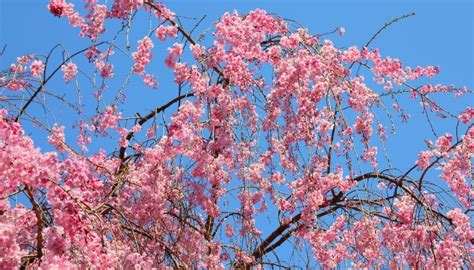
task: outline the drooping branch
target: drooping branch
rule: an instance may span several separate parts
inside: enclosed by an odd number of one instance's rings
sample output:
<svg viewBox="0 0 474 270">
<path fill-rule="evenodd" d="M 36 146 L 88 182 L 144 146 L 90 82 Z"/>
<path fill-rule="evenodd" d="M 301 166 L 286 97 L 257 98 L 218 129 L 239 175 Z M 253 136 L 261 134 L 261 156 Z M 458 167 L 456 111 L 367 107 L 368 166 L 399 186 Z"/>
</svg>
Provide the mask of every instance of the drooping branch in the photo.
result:
<svg viewBox="0 0 474 270">
<path fill-rule="evenodd" d="M 152 111 L 143 117 L 141 117 L 137 124 L 140 126 L 142 126 L 148 121 L 153 118 L 160 113 L 165 111 L 168 108 L 180 101 L 184 99 L 189 97 L 193 97 L 195 95 L 192 93 L 189 93 L 182 95 L 175 98 L 171 100 L 167 103 L 161 106 L 156 108 Z M 123 161 L 127 160 L 126 159 L 125 155 L 126 147 L 121 147 L 119 151 L 119 158 Z M 135 132 L 131 131 L 126 135 L 126 140 L 129 141 L 133 138 Z"/>
<path fill-rule="evenodd" d="M 37 260 L 41 261 L 43 254 L 44 239 L 43 238 L 43 225 L 44 227 L 42 209 L 36 201 L 33 193 L 31 189 L 27 184 L 24 189 L 26 193 L 27 197 L 29 201 L 33 206 L 33 210 L 35 214 L 37 222 L 36 221 L 37 226 L 36 239 L 36 254 L 32 254 L 22 257 L 22 264 L 20 269 L 25 269 L 28 265 L 33 263 Z"/>
<path fill-rule="evenodd" d="M 60 70 L 62 66 L 76 56 L 88 50 L 90 48 L 85 48 L 71 55 L 64 59 L 60 65 L 55 69 L 53 71 L 48 77 L 45 77 L 46 74 L 43 74 L 43 80 L 42 80 L 40 85 L 35 91 L 33 94 L 27 101 L 20 110 L 18 114 L 15 118 L 15 122 L 18 122 L 20 117 L 25 112 L 28 107 L 33 101 L 38 94 L 42 91 L 45 86 L 54 75 Z M 94 46 L 99 46 L 108 42 L 101 42 L 99 43 Z M 48 59 L 49 57 L 51 55 L 48 55 Z M 45 71 L 46 73 L 46 68 Z"/>
</svg>

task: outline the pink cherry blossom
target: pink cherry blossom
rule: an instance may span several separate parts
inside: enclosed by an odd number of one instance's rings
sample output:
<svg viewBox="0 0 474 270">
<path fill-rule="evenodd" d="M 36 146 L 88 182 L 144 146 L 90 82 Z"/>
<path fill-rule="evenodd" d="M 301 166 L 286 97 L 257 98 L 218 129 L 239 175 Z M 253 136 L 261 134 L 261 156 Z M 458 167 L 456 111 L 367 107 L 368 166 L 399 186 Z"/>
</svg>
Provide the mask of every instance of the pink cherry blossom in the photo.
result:
<svg viewBox="0 0 474 270">
<path fill-rule="evenodd" d="M 144 83 L 149 87 L 156 89 L 158 88 L 158 84 L 157 80 L 153 75 L 149 74 L 145 74 L 143 78 Z"/>
<path fill-rule="evenodd" d="M 58 126 L 56 123 L 52 129 L 51 135 L 48 137 L 48 141 L 51 145 L 55 146 L 58 151 L 61 152 L 67 149 L 65 144 L 64 127 L 65 126 Z"/>
<path fill-rule="evenodd" d="M 340 36 L 344 36 L 345 32 L 346 31 L 344 27 L 339 27 L 338 30 L 338 32 Z"/>
<path fill-rule="evenodd" d="M 432 151 L 421 151 L 419 155 L 417 162 L 416 160 L 416 165 L 422 170 L 423 170 L 429 167 L 430 163 L 431 163 L 430 160 L 434 155 L 435 157 L 436 152 Z"/>
<path fill-rule="evenodd" d="M 64 13 L 67 8 L 67 4 L 66 0 L 50 0 L 50 2 L 48 5 L 49 10 L 53 15 L 58 16 L 63 16 Z"/>
<path fill-rule="evenodd" d="M 191 52 L 192 50 L 193 55 L 196 60 L 200 58 L 200 57 L 204 55 L 206 49 L 205 47 L 198 44 L 194 44 L 190 46 Z"/>
<path fill-rule="evenodd" d="M 75 78 L 78 71 L 76 64 L 69 62 L 70 63 L 63 64 L 61 68 L 61 69 L 64 73 L 64 81 L 67 83 L 71 81 L 71 80 Z"/>
<path fill-rule="evenodd" d="M 474 237 L 474 229 L 472 229 L 472 227 L 469 222 L 469 217 L 465 214 L 458 208 L 452 210 L 447 213 L 447 216 L 452 219 L 452 221 L 456 229 L 455 230 L 456 234 L 462 239 L 460 240 L 468 242 Z"/>
<path fill-rule="evenodd" d="M 30 68 L 30 72 L 32 76 L 36 78 L 40 78 L 43 74 L 45 66 L 43 62 L 39 60 L 35 60 L 31 63 Z"/>
<path fill-rule="evenodd" d="M 152 40 L 148 37 L 144 37 L 143 39 L 138 42 L 138 46 L 137 51 L 133 53 L 133 58 L 135 62 L 132 69 L 135 73 L 142 74 L 144 74 L 146 66 L 150 63 L 152 56 L 151 50 L 154 46 Z"/>
<path fill-rule="evenodd" d="M 105 32 L 104 24 L 107 14 L 107 7 L 104 5 L 95 4 L 91 9 L 90 13 L 87 17 L 87 22 L 81 25 L 81 35 L 89 37 L 92 41 L 96 41 L 98 39 L 99 35 Z"/>
<path fill-rule="evenodd" d="M 457 104 L 444 105 L 454 96 L 463 102 L 472 96 L 468 88 L 440 84 L 435 76 L 441 69 L 435 65 L 406 67 L 405 62 L 372 47 L 342 46 L 322 35 L 283 17 L 258 9 L 245 13 L 227 12 L 199 31 L 190 30 L 188 20 L 176 14 L 162 2 L 137 0 L 85 0 L 81 5 L 65 0 L 50 0 L 46 11 L 75 29 L 74 40 L 81 49 L 74 51 L 65 43 L 49 52 L 21 55 L 0 76 L 0 134 L 0 269 L 264 269 L 268 267 L 294 268 L 415 269 L 471 269 L 474 237 L 470 212 L 474 193 L 472 185 L 472 162 L 474 150 L 473 108 L 467 107 L 460 114 L 449 111 Z M 54 84 L 62 75 L 66 83 L 74 79 L 74 92 Z M 409 138 L 396 136 L 405 131 L 409 113 L 418 120 L 408 127 Z M 167 89 L 147 92 L 140 88 L 158 88 L 158 77 Z M 286 256 L 288 248 L 306 258 Z M 344 36 L 345 29 L 340 27 L 332 32 Z"/>
<path fill-rule="evenodd" d="M 156 30 L 155 34 L 158 39 L 163 41 L 164 39 L 165 41 L 166 37 L 176 38 L 177 36 L 177 25 L 172 25 L 168 26 L 160 25 Z"/>
<path fill-rule="evenodd" d="M 175 43 L 174 42 L 173 47 L 168 48 L 168 56 L 165 60 L 166 65 L 170 68 L 174 68 L 176 65 L 176 59 L 180 57 L 181 56 L 183 52 L 183 48 L 182 44 Z"/>
<path fill-rule="evenodd" d="M 464 112 L 459 115 L 459 120 L 465 124 L 466 124 L 473 120 L 474 118 L 474 108 L 468 107 Z"/>
<path fill-rule="evenodd" d="M 361 139 L 365 142 L 369 141 L 370 138 L 373 132 L 372 125 L 373 119 L 373 115 L 370 113 L 366 111 L 359 115 L 354 126 L 355 130 L 357 133 L 362 135 L 364 137 Z"/>
<path fill-rule="evenodd" d="M 109 129 L 117 127 L 119 121 L 121 117 L 121 113 L 116 111 L 116 107 L 112 105 L 113 106 L 110 106 L 106 107 L 105 112 L 98 114 L 95 119 L 96 123 L 96 127 L 99 132 L 103 132 Z"/>
<path fill-rule="evenodd" d="M 113 71 L 112 73 L 113 65 L 100 60 L 96 60 L 95 63 L 96 69 L 100 71 L 100 76 L 104 78 L 112 78 L 114 75 Z"/>
</svg>

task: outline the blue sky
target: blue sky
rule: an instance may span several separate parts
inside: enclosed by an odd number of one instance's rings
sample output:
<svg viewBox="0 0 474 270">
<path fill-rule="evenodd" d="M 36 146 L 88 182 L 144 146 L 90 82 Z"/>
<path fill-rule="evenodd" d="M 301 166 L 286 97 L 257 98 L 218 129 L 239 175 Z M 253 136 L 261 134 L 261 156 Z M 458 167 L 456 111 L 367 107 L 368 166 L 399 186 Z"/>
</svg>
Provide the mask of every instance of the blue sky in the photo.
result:
<svg viewBox="0 0 474 270">
<path fill-rule="evenodd" d="M 237 10 L 242 14 L 256 8 L 261 8 L 285 18 L 292 19 L 309 29 L 310 33 L 317 34 L 329 32 L 340 26 L 344 26 L 346 30 L 345 36 L 341 37 L 336 34 L 326 36 L 339 47 L 362 46 L 385 23 L 404 14 L 415 12 L 416 16 L 411 17 L 393 25 L 383 32 L 370 46 L 380 48 L 382 56 L 389 55 L 400 59 L 404 65 L 414 66 L 421 65 L 439 65 L 442 71 L 432 82 L 474 88 L 474 54 L 473 50 L 474 16 L 474 1 L 348 1 L 283 1 L 279 0 L 267 1 L 191 1 L 178 0 L 164 2 L 180 16 L 195 18 L 207 16 L 195 32 L 199 33 L 212 25 L 224 12 Z M 46 8 L 47 0 L 0 0 L 0 50 L 6 44 L 5 52 L 0 58 L 0 68 L 4 69 L 14 62 L 16 57 L 28 53 L 46 54 L 55 44 L 61 43 L 72 52 L 88 46 L 86 40 L 79 37 L 77 29 L 72 30 L 65 19 L 54 18 Z M 416 116 L 407 124 L 398 126 L 397 135 L 387 143 L 387 148 L 392 155 L 392 160 L 402 169 L 412 166 L 419 151 L 425 149 L 424 138 L 433 139 L 417 101 L 406 100 L 409 112 Z M 165 103 L 168 98 L 176 95 L 169 88 L 177 88 L 172 84 L 171 74 L 161 66 L 156 66 L 159 72 L 160 89 L 154 92 L 141 90 L 145 86 L 139 80 L 131 81 L 127 95 L 130 108 L 140 106 L 149 109 L 156 105 Z M 443 99 L 442 103 L 457 114 L 474 101 L 467 97 L 462 99 Z M 51 149 L 45 142 L 45 135 L 36 128 L 27 125 L 27 131 L 42 149 Z M 144 19 L 135 24 L 134 37 L 141 37 L 149 29 Z M 456 123 L 445 121 L 436 121 L 439 135 L 454 128 Z M 58 78 L 50 83 L 49 88 L 74 89 L 73 85 L 63 85 L 61 78 L 62 74 L 58 74 Z M 69 114 L 62 114 L 61 109 L 57 115 L 58 122 L 69 121 Z M 196 20 L 182 19 L 186 29 L 190 29 Z M 126 66 L 115 63 L 117 73 Z M 167 44 L 154 49 L 165 51 Z M 156 51 L 156 59 L 165 54 Z M 83 1 L 71 1 L 79 5 Z M 32 108 L 34 113 L 39 108 Z M 132 43 L 132 51 L 136 44 Z"/>
</svg>

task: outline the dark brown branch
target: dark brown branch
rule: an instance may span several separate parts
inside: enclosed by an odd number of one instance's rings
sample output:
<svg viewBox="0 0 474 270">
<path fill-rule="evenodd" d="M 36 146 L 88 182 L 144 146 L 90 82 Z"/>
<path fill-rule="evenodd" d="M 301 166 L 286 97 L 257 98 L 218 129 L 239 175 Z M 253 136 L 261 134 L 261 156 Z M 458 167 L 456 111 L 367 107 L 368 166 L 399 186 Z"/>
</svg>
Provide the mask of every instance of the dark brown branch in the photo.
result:
<svg viewBox="0 0 474 270">
<path fill-rule="evenodd" d="M 189 33 L 188 34 L 181 25 L 172 20 L 167 18 L 166 20 L 172 25 L 177 27 L 178 32 L 180 32 L 187 41 L 193 45 L 197 44 L 195 40 L 193 39 Z M 228 85 L 230 82 L 224 75 L 222 70 L 221 70 L 217 67 L 213 67 L 213 70 L 217 72 L 223 79 L 222 81 L 224 84 L 224 86 Z M 145 4 L 146 4 L 150 7 L 156 11 L 161 13 L 161 11 L 159 7 L 152 2 L 146 1 L 145 0 Z"/>
<path fill-rule="evenodd" d="M 303 213 L 299 213 L 292 218 L 289 222 L 282 224 L 265 239 L 254 251 L 252 255 L 256 260 L 265 254 L 266 254 L 265 250 L 266 250 L 268 245 L 270 244 L 285 231 L 294 224 L 300 221 Z M 338 202 L 342 198 L 342 193 L 339 193 L 338 195 L 330 200 L 326 206 L 331 206 Z M 327 210 L 317 215 L 319 217 L 329 214 L 336 210 L 339 206 Z"/>
<path fill-rule="evenodd" d="M 15 119 L 15 122 L 18 122 L 21 115 L 25 112 L 28 107 L 33 101 L 35 98 L 42 90 L 46 84 L 60 69 L 64 64 L 74 57 L 88 50 L 90 48 L 86 48 L 79 51 L 66 58 L 47 78 L 43 79 L 40 85 L 35 91 L 25 104 L 21 109 Z M 99 46 L 107 42 L 101 42 L 97 44 L 94 46 Z M 46 66 L 45 68 L 45 72 L 46 72 Z M 44 77 L 45 74 L 42 76 Z"/>
<path fill-rule="evenodd" d="M 148 121 L 153 118 L 158 114 L 162 112 L 174 104 L 182 100 L 183 99 L 194 96 L 194 94 L 192 93 L 188 93 L 183 95 L 182 95 L 175 98 L 171 100 L 167 103 L 159 107 L 158 107 L 148 114 L 140 119 L 137 124 L 141 126 L 143 125 Z M 125 161 L 125 153 L 126 149 L 125 147 L 121 147 L 119 151 L 119 158 L 123 161 Z M 128 141 L 129 141 L 133 138 L 134 134 L 132 131 L 127 134 L 126 139 Z"/>
<path fill-rule="evenodd" d="M 288 238 L 292 236 L 294 232 L 301 228 L 302 228 L 303 224 L 300 224 L 300 225 L 289 231 L 280 237 L 277 242 L 276 242 L 272 245 L 266 248 L 262 255 L 260 257 L 266 254 L 267 254 L 275 249 L 285 242 Z M 317 218 L 320 218 L 333 212 L 343 206 L 340 205 L 335 205 L 334 207 L 327 210 L 317 215 Z"/>
<path fill-rule="evenodd" d="M 27 184 L 24 189 L 26 193 L 28 199 L 32 205 L 37 221 L 36 249 L 36 254 L 31 254 L 22 258 L 22 263 L 20 269 L 26 269 L 27 266 L 37 260 L 41 260 L 43 256 L 43 225 L 42 212 L 41 208 L 35 200 L 34 195 Z"/>
<path fill-rule="evenodd" d="M 292 225 L 300 220 L 302 215 L 300 212 L 299 214 L 295 215 L 289 222 L 282 224 L 275 230 L 256 248 L 252 254 L 253 258 L 259 258 L 264 254 L 265 250 L 270 243 L 272 243 L 272 242 Z"/>
<path fill-rule="evenodd" d="M 125 157 L 126 147 L 121 147 L 119 151 L 119 157 L 122 162 L 121 163 L 116 175 L 119 179 L 113 184 L 111 191 L 106 195 L 107 200 L 110 196 L 115 197 L 118 193 L 123 183 L 123 179 L 125 175 L 128 170 L 128 165 L 125 161 L 128 159 Z M 177 102 L 185 98 L 190 97 L 195 95 L 193 93 L 189 93 L 184 95 L 179 96 L 173 99 L 164 105 L 157 108 L 139 120 L 138 125 L 142 126 L 149 120 L 151 119 L 161 112 L 162 112 Z M 133 138 L 134 132 L 130 131 L 126 136 L 126 140 L 129 141 Z"/>
<path fill-rule="evenodd" d="M 415 12 L 411 12 L 413 13 L 406 14 L 396 18 L 389 22 L 384 24 L 384 26 L 379 29 L 367 42 L 364 46 L 364 47 L 368 47 L 377 36 L 383 31 L 391 25 L 399 21 L 407 18 L 416 15 Z"/>
<path fill-rule="evenodd" d="M 372 173 L 368 173 L 364 174 L 352 179 L 353 180 L 358 182 L 367 179 L 381 179 L 389 182 L 395 185 L 400 188 L 413 198 L 418 204 L 422 205 L 426 205 L 420 198 L 413 193 L 413 191 L 403 185 L 401 181 L 394 177 L 382 174 L 379 174 L 371 172 Z M 431 208 L 432 207 L 427 207 L 431 210 L 430 211 L 434 213 L 445 220 L 451 225 L 452 225 L 452 220 L 448 217 L 440 212 Z"/>
<path fill-rule="evenodd" d="M 412 13 L 406 14 L 396 18 L 391 21 L 386 23 L 369 39 L 363 47 L 367 47 L 374 41 L 376 37 L 380 34 L 387 28 L 391 25 L 399 21 L 407 18 L 416 15 L 413 11 Z M 350 66 L 349 67 L 350 70 L 356 62 L 352 62 Z"/>
</svg>

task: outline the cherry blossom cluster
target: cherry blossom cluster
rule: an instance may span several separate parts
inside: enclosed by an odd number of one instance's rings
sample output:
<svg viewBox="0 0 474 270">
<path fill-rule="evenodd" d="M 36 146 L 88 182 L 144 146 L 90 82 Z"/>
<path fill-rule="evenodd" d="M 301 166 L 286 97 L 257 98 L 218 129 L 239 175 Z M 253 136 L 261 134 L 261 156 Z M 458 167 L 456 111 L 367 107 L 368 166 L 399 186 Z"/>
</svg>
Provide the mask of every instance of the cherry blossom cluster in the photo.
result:
<svg viewBox="0 0 474 270">
<path fill-rule="evenodd" d="M 44 71 L 45 66 L 43 62 L 39 60 L 33 60 L 30 66 L 30 72 L 32 76 L 36 78 L 40 78 L 42 75 Z"/>
<path fill-rule="evenodd" d="M 160 25 L 156 30 L 155 34 L 157 38 L 158 39 L 164 41 L 168 36 L 173 38 L 177 38 L 177 25 L 172 25 L 168 26 Z"/>
<path fill-rule="evenodd" d="M 143 74 L 145 71 L 145 67 L 150 63 L 152 56 L 151 50 L 154 46 L 152 40 L 148 37 L 144 37 L 143 39 L 138 42 L 137 51 L 133 54 L 133 58 L 135 62 L 133 66 L 133 71 L 139 74 Z"/>
<path fill-rule="evenodd" d="M 84 8 L 77 8 L 66 0 L 49 0 L 48 9 L 52 15 L 66 18 L 90 44 L 79 53 L 63 60 L 58 67 L 66 83 L 76 79 L 78 87 L 90 82 L 98 103 L 68 104 L 79 116 L 72 125 L 38 120 L 30 116 L 28 104 L 21 110 L 23 103 L 0 112 L 0 268 L 57 269 L 94 268 L 155 269 L 264 269 L 266 261 L 276 261 L 284 243 L 292 241 L 295 249 L 308 248 L 313 252 L 311 263 L 324 268 L 351 267 L 355 269 L 379 268 L 454 269 L 472 266 L 474 233 L 468 211 L 474 195 L 472 184 L 472 160 L 474 153 L 474 110 L 470 107 L 448 117 L 458 125 L 456 133 L 440 135 L 413 159 L 413 169 L 394 168 L 386 156 L 385 144 L 391 140 L 392 113 L 405 115 L 396 97 L 408 93 L 409 97 L 422 99 L 423 109 L 441 115 L 446 111 L 435 101 L 436 96 L 470 92 L 434 83 L 432 79 L 439 71 L 438 66 L 406 67 L 399 59 L 381 55 L 378 49 L 352 47 L 340 49 L 331 41 L 259 9 L 243 14 L 237 12 L 225 13 L 215 24 L 210 42 L 197 40 L 175 19 L 176 15 L 162 3 L 140 0 L 84 1 Z M 141 108 L 134 114 L 128 113 L 127 100 L 127 84 L 132 78 L 128 74 L 119 90 L 115 81 L 122 76 L 113 50 L 119 42 L 100 42 L 112 21 L 117 19 L 127 28 L 131 20 L 145 12 L 156 29 L 137 41 L 137 49 L 129 55 L 133 60 L 131 70 L 149 87 L 158 87 L 156 76 L 148 67 L 156 62 L 173 73 L 178 95 L 153 109 Z M 41 89 L 47 82 L 50 61 L 38 55 L 21 56 L 0 79 L 0 86 L 7 95 L 29 94 L 28 87 L 38 85 L 43 99 L 63 97 Z M 44 153 L 25 132 L 30 128 L 26 119 L 33 120 L 35 127 L 49 133 L 46 139 L 54 151 Z M 95 76 L 77 76 L 80 62 L 73 57 L 83 57 Z M 179 37 L 184 39 L 163 50 L 157 43 Z M 131 29 L 119 30 L 116 37 L 129 38 Z M 449 201 L 438 195 L 449 189 Z M 346 28 L 340 27 L 334 33 L 343 36 Z M 95 84 L 99 75 L 103 86 Z"/>
<path fill-rule="evenodd" d="M 48 137 L 48 141 L 51 145 L 55 146 L 58 151 L 61 152 L 65 150 L 66 150 L 65 142 L 64 127 L 65 126 L 58 126 L 56 123 L 52 129 L 51 135 Z"/>
<path fill-rule="evenodd" d="M 71 81 L 71 80 L 75 78 L 78 71 L 76 64 L 70 62 L 61 66 L 61 69 L 64 73 L 64 77 L 63 75 L 64 80 L 66 83 Z"/>
<path fill-rule="evenodd" d="M 27 68 L 27 64 L 34 60 L 34 55 L 26 55 L 21 57 L 17 57 L 17 63 L 11 64 L 9 70 L 4 74 L 0 75 L 0 84 L 3 87 L 12 91 L 19 91 L 24 90 L 30 87 L 32 85 L 28 82 L 26 74 Z M 41 70 L 41 66 L 37 66 L 38 68 L 37 70 L 34 64 L 33 67 L 33 71 L 30 70 L 30 73 L 36 73 Z"/>
</svg>

